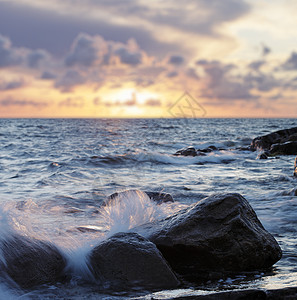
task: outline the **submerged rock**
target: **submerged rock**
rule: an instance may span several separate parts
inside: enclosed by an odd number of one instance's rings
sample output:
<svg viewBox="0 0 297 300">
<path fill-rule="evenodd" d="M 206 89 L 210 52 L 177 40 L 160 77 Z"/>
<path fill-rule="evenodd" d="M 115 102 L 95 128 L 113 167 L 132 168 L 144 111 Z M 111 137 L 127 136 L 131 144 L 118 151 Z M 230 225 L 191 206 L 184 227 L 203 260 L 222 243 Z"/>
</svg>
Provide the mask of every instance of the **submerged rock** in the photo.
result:
<svg viewBox="0 0 297 300">
<path fill-rule="evenodd" d="M 192 146 L 190 146 L 186 148 L 178 150 L 174 155 L 177 156 L 193 156 L 191 157 L 199 156 L 203 156 L 207 155 L 204 153 L 208 153 L 219 150 L 223 150 L 221 149 L 219 149 L 215 146 L 212 145 L 206 148 L 200 149 L 196 149 Z"/>
<path fill-rule="evenodd" d="M 149 289 L 174 288 L 178 286 L 179 282 L 160 252 L 153 243 L 136 233 L 118 233 L 101 243 L 93 249 L 90 255 L 90 266 L 95 278 L 105 287 L 121 289 L 125 289 L 133 287 L 144 288 Z"/>
<path fill-rule="evenodd" d="M 270 267 L 281 258 L 282 252 L 278 244 L 271 234 L 266 231 L 258 219 L 254 211 L 245 198 L 238 194 L 219 194 L 205 198 L 189 208 L 181 211 L 166 219 L 152 224 L 147 224 L 131 230 L 141 234 L 145 234 L 148 239 L 157 245 L 158 248 L 174 270 L 179 273 L 185 275 L 190 275 L 194 274 L 196 278 L 206 278 L 227 272 L 235 272 L 254 271 Z"/>
<path fill-rule="evenodd" d="M 60 252 L 55 246 L 48 242 L 22 236 L 15 235 L 6 240 L 3 240 L 1 244 L 1 248 L 5 262 L 4 263 L 4 271 L 19 285 L 24 288 L 28 288 L 47 283 L 54 283 L 61 279 L 63 275 L 63 271 L 65 266 L 65 262 Z"/>
<path fill-rule="evenodd" d="M 192 146 L 182 149 L 179 150 L 173 155 L 178 156 L 192 156 L 194 157 L 198 155 L 196 149 L 193 147 Z"/>
<path fill-rule="evenodd" d="M 250 149 L 253 150 L 261 149 L 264 150 L 269 150 L 273 144 L 281 144 L 285 143 L 289 141 L 296 141 L 297 127 L 281 130 L 262 136 L 257 137 L 252 141 Z"/>
</svg>

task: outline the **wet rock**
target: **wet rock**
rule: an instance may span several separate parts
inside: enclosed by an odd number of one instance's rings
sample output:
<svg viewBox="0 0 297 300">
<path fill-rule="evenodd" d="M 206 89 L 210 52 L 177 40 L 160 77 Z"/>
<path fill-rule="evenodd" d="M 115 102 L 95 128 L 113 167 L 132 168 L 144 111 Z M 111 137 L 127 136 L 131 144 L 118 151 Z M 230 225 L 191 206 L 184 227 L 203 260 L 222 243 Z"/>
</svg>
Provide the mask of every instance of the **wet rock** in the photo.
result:
<svg viewBox="0 0 297 300">
<path fill-rule="evenodd" d="M 145 192 L 149 197 L 152 200 L 158 204 L 160 204 L 168 202 L 174 202 L 173 198 L 170 194 L 166 193 L 156 192 Z"/>
<path fill-rule="evenodd" d="M 289 287 L 291 288 L 278 289 L 272 290 L 268 290 L 267 293 L 267 300 L 290 300 L 297 299 L 297 288 L 295 287 Z"/>
<path fill-rule="evenodd" d="M 170 202 L 174 202 L 174 201 L 171 195 L 167 193 L 155 192 L 144 192 L 137 190 L 125 190 L 127 191 L 119 192 L 118 192 L 111 194 L 103 204 L 103 205 L 107 205 L 112 200 L 122 195 L 123 196 L 130 193 L 132 194 L 137 193 L 141 197 L 147 196 L 153 201 L 157 203 L 158 205 L 163 203 Z"/>
<path fill-rule="evenodd" d="M 268 159 L 269 154 L 270 156 L 269 152 L 265 151 L 265 152 L 260 153 L 257 158 L 260 159 Z"/>
<path fill-rule="evenodd" d="M 281 144 L 289 141 L 293 141 L 295 140 L 295 136 L 297 133 L 297 127 L 281 130 L 262 136 L 257 137 L 252 141 L 251 146 L 251 150 L 255 150 L 260 149 L 265 150 L 269 150 L 272 145 L 275 144 Z"/>
<path fill-rule="evenodd" d="M 193 147 L 192 146 L 182 149 L 179 150 L 173 155 L 178 156 L 190 156 L 194 157 L 198 155 L 196 149 Z"/>
<path fill-rule="evenodd" d="M 120 289 L 125 289 L 135 287 L 149 289 L 174 288 L 178 286 L 179 282 L 160 252 L 153 243 L 136 233 L 117 233 L 94 248 L 90 255 L 90 265 L 95 278 L 105 287 Z"/>
<path fill-rule="evenodd" d="M 268 158 L 267 154 L 263 153 L 262 152 L 259 156 L 259 159 L 267 159 Z"/>
<path fill-rule="evenodd" d="M 22 236 L 14 236 L 1 242 L 1 248 L 5 262 L 5 266 L 4 271 L 19 285 L 24 288 L 28 288 L 47 283 L 55 283 L 62 279 L 65 266 L 65 261 L 58 249 L 55 246 L 48 242 Z"/>
<path fill-rule="evenodd" d="M 211 153 L 209 152 L 220 150 L 218 148 L 212 145 L 208 147 L 203 149 L 198 149 L 197 151 L 204 153 Z"/>
<path fill-rule="evenodd" d="M 191 146 L 183 149 L 178 150 L 174 155 L 177 156 L 193 156 L 191 157 L 200 156 L 205 156 L 207 152 L 208 153 L 219 150 L 223 150 L 218 148 L 212 145 L 206 148 L 196 150 L 195 148 Z"/>
<path fill-rule="evenodd" d="M 287 143 L 277 144 L 273 144 L 270 149 L 270 154 L 274 156 L 275 155 L 296 155 L 297 153 L 297 142 L 285 142 Z"/>
<path fill-rule="evenodd" d="M 252 290 L 247 290 L 222 292 L 214 293 L 206 295 L 202 295 L 185 297 L 179 297 L 173 299 L 180 300 L 199 300 L 197 299 L 206 300 L 263 300 L 267 299 L 267 297 L 265 291 L 254 289 L 250 289 Z"/>
<path fill-rule="evenodd" d="M 270 267 L 281 258 L 282 253 L 278 244 L 271 234 L 266 231 L 258 219 L 254 211 L 245 198 L 238 194 L 217 194 L 204 199 L 187 209 L 183 210 L 164 220 L 150 224 L 146 224 L 132 230 L 144 235 L 156 245 L 170 265 L 177 272 L 184 275 L 193 275 L 197 278 L 205 279 L 220 276 L 225 273 L 232 272 L 238 272 L 253 271 L 268 268 Z"/>
</svg>

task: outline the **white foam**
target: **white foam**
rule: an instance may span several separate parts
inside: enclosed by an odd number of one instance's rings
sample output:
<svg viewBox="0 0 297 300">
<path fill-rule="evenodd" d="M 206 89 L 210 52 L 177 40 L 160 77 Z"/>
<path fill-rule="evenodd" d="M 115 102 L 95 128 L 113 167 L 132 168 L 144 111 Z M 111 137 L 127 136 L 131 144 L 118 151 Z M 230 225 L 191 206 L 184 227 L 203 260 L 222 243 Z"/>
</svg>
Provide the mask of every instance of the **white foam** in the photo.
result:
<svg viewBox="0 0 297 300">
<path fill-rule="evenodd" d="M 108 236 L 118 232 L 124 232 L 134 227 L 141 225 L 145 223 L 152 222 L 165 216 L 164 207 L 156 204 L 152 201 L 150 199 L 146 193 L 136 190 L 130 190 L 119 193 L 118 196 L 110 200 L 107 206 L 102 207 L 100 211 L 102 219 L 104 220 L 109 230 Z"/>
</svg>

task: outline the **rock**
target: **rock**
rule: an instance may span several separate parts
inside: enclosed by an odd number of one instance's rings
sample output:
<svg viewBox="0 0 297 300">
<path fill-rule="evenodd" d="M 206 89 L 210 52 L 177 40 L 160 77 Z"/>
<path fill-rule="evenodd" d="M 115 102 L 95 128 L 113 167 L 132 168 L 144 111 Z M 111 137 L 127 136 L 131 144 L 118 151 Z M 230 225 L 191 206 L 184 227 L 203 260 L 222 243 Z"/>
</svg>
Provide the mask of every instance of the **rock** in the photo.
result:
<svg viewBox="0 0 297 300">
<path fill-rule="evenodd" d="M 269 154 L 265 151 L 265 152 L 260 153 L 257 158 L 260 159 L 268 159 Z"/>
<path fill-rule="evenodd" d="M 179 297 L 173 299 L 177 300 L 229 300 L 263 300 L 267 299 L 267 297 L 265 291 L 255 289 L 251 289 L 249 290 L 240 290 L 221 292 L 213 293 L 205 295 L 189 296 Z"/>
<path fill-rule="evenodd" d="M 218 148 L 212 145 L 207 148 L 201 149 L 196 150 L 203 153 L 211 153 L 209 152 L 220 150 Z"/>
<path fill-rule="evenodd" d="M 284 143 L 288 141 L 294 140 L 295 134 L 297 134 L 297 127 L 281 130 L 262 136 L 257 137 L 252 141 L 251 146 L 251 150 L 255 150 L 260 149 L 265 150 L 269 150 L 270 148 L 273 144 Z"/>
<path fill-rule="evenodd" d="M 155 192 L 144 192 L 137 190 L 127 190 L 125 191 L 112 193 L 103 204 L 103 205 L 107 205 L 112 200 L 116 198 L 116 197 L 128 195 L 129 197 L 129 193 L 133 194 L 136 193 L 141 197 L 147 196 L 158 205 L 167 202 L 174 202 L 174 201 L 171 195 L 167 193 Z"/>
<path fill-rule="evenodd" d="M 268 290 L 267 293 L 267 300 L 290 300 L 297 299 L 297 288 L 295 287 L 292 287 L 288 288 L 278 289 L 272 290 Z"/>
<path fill-rule="evenodd" d="M 194 147 L 191 146 L 183 149 L 178 150 L 174 155 L 177 156 L 192 156 L 194 157 L 198 155 Z"/>
<path fill-rule="evenodd" d="M 1 248 L 5 262 L 5 267 L 4 271 L 19 285 L 24 288 L 28 288 L 47 283 L 55 283 L 62 279 L 65 266 L 65 261 L 58 249 L 53 245 L 48 242 L 39 240 L 34 238 L 30 238 L 23 236 L 18 236 L 16 235 L 6 240 L 3 240 L 1 244 Z"/>
<path fill-rule="evenodd" d="M 291 288 L 286 288 L 270 290 L 265 291 L 260 289 L 233 290 L 233 291 L 220 292 L 210 293 L 206 295 L 184 296 L 173 298 L 176 300 L 199 300 L 197 299 L 206 300 L 260 300 L 264 299 L 271 300 L 290 300 L 297 299 L 297 287 L 289 287 Z"/>
<path fill-rule="evenodd" d="M 219 150 L 221 150 L 216 147 L 212 145 L 206 148 L 196 150 L 194 147 L 190 146 L 186 148 L 178 150 L 174 155 L 177 156 L 193 156 L 191 157 L 199 156 L 203 156 L 207 155 L 204 153 L 210 153 L 210 152 Z"/>
<path fill-rule="evenodd" d="M 120 289 L 125 289 L 134 287 L 150 289 L 176 288 L 180 283 L 155 245 L 140 235 L 135 233 L 118 233 L 101 243 L 93 249 L 90 255 L 90 266 L 95 278 L 105 287 Z"/>
<path fill-rule="evenodd" d="M 149 197 L 152 200 L 158 204 L 160 204 L 168 202 L 174 202 L 173 198 L 170 194 L 166 193 L 156 192 L 145 192 Z"/>
<path fill-rule="evenodd" d="M 269 151 L 271 155 L 296 155 L 297 153 L 297 142 L 285 142 L 287 143 L 277 144 L 273 144 L 270 149 L 270 151 Z"/>
<path fill-rule="evenodd" d="M 294 166 L 294 176 L 297 176 L 297 157 L 296 155 Z"/>
<path fill-rule="evenodd" d="M 131 230 L 146 236 L 151 241 L 156 244 L 158 248 L 173 269 L 178 273 L 184 275 L 194 275 L 198 279 L 205 279 L 220 276 L 225 273 L 232 272 L 238 272 L 253 271 L 268 268 L 270 267 L 281 258 L 282 253 L 278 244 L 271 234 L 266 231 L 258 219 L 254 211 L 245 198 L 238 194 L 218 194 L 206 198 L 200 201 L 196 204 L 169 217 L 153 224 L 146 224 Z"/>
</svg>

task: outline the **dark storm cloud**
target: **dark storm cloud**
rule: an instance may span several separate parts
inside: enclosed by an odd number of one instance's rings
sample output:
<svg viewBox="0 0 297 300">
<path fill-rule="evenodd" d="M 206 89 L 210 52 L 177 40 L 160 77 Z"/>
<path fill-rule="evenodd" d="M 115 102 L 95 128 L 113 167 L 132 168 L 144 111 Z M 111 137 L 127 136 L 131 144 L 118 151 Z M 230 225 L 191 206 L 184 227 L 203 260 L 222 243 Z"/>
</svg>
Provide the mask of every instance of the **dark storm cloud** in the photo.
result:
<svg viewBox="0 0 297 300">
<path fill-rule="evenodd" d="M 1 35 L 0 36 L 0 67 L 7 67 L 16 65 L 21 64 L 23 59 L 21 55 L 17 53 L 17 51 L 13 48 L 9 39 L 8 38 Z"/>
</svg>

